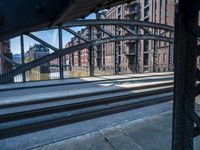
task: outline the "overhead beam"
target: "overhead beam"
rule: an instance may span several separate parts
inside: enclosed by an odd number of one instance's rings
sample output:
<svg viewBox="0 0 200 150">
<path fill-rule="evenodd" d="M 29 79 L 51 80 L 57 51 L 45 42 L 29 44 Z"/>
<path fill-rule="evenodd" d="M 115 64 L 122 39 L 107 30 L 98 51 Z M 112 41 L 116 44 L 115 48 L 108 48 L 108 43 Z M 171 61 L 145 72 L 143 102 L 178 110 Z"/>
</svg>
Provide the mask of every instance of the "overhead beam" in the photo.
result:
<svg viewBox="0 0 200 150">
<path fill-rule="evenodd" d="M 40 43 L 49 48 L 53 50 L 53 51 L 57 51 L 59 50 L 55 47 L 49 44 L 43 40 L 34 35 L 30 33 L 28 34 L 26 34 L 26 35 Z"/>
<path fill-rule="evenodd" d="M 140 21 L 130 20 L 126 20 L 120 19 L 122 20 L 116 19 L 90 19 L 86 20 L 79 20 L 68 22 L 62 25 L 64 27 L 62 28 L 67 27 L 84 26 L 103 25 L 114 25 L 131 26 L 143 26 L 152 28 L 156 28 L 166 30 L 172 31 L 173 33 L 174 29 L 172 26 L 171 26 L 158 23 L 148 22 Z"/>
<path fill-rule="evenodd" d="M 102 27 L 95 25 L 93 26 L 95 27 L 99 30 L 111 37 L 115 37 L 113 36 L 115 35 L 105 29 L 102 28 Z"/>
<path fill-rule="evenodd" d="M 80 34 L 76 32 L 68 27 L 67 27 L 63 29 L 77 37 L 85 42 L 87 42 L 89 41 Z"/>
<path fill-rule="evenodd" d="M 119 24 L 120 27 L 130 34 L 136 34 L 136 32 L 135 32 L 126 26 L 120 25 Z"/>
</svg>

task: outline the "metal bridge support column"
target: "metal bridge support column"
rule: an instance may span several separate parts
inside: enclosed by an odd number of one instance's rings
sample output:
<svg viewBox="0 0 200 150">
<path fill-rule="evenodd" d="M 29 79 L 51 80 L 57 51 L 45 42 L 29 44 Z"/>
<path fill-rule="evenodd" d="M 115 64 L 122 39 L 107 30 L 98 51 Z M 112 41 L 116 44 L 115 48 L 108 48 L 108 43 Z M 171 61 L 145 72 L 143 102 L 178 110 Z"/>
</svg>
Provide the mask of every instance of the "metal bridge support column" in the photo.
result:
<svg viewBox="0 0 200 150">
<path fill-rule="evenodd" d="M 20 37 L 21 51 L 21 63 L 24 64 L 25 62 L 25 58 L 24 55 L 25 57 L 24 50 L 24 38 L 22 34 Z M 24 71 L 22 74 L 23 83 L 24 82 L 26 82 L 26 75 Z"/>
<path fill-rule="evenodd" d="M 156 72 L 157 64 L 157 52 L 156 48 L 157 44 L 155 40 L 153 42 L 153 72 Z"/>
<path fill-rule="evenodd" d="M 89 48 L 89 70 L 90 70 L 89 74 L 92 78 L 94 75 L 94 50 L 92 46 L 90 47 Z M 89 39 L 92 40 L 92 26 L 89 26 Z"/>
<path fill-rule="evenodd" d="M 63 79 L 64 77 L 63 63 L 63 56 L 60 56 L 59 59 L 59 67 L 60 79 Z M 60 51 L 63 47 L 63 45 L 62 41 L 63 43 L 62 38 L 62 30 L 59 26 L 58 32 L 59 40 L 59 49 Z"/>
<path fill-rule="evenodd" d="M 173 71 L 173 62 L 174 64 L 173 57 L 173 51 L 174 47 L 172 43 L 169 43 L 169 49 L 168 62 L 168 71 Z M 170 37 L 172 37 L 172 32 L 170 32 Z"/>
<path fill-rule="evenodd" d="M 115 62 L 114 66 L 115 70 L 115 75 L 118 75 L 119 73 L 119 66 L 120 68 L 119 61 L 119 56 L 120 58 L 119 53 L 119 42 L 115 42 L 115 48 L 114 52 L 115 56 L 114 54 L 115 59 L 114 57 L 114 64 Z M 118 34 L 119 30 L 118 32 L 119 28 L 116 24 L 115 29 L 115 34 L 116 36 L 120 34 Z"/>
<path fill-rule="evenodd" d="M 199 31 L 193 31 L 198 28 L 198 8 L 197 10 L 199 0 L 190 0 L 192 1 L 184 0 L 180 0 L 179 5 L 176 9 L 175 30 L 175 54 L 174 52 L 175 60 L 175 75 L 174 96 L 173 119 L 173 133 L 172 150 L 193 150 L 193 137 L 195 132 L 194 127 L 194 122 L 200 121 L 200 119 L 195 112 L 194 103 L 195 105 L 195 98 L 199 93 L 199 89 L 196 84 L 196 69 L 197 47 L 197 35 L 194 35 Z M 195 124 L 199 127 L 198 123 Z"/>
<path fill-rule="evenodd" d="M 153 72 L 156 72 L 158 68 L 158 63 L 157 65 L 158 61 L 157 58 L 158 60 L 157 56 L 158 58 L 157 53 L 158 41 L 154 40 L 153 43 Z M 158 29 L 154 29 L 154 34 L 157 35 L 158 35 L 158 31 L 159 33 Z"/>
</svg>

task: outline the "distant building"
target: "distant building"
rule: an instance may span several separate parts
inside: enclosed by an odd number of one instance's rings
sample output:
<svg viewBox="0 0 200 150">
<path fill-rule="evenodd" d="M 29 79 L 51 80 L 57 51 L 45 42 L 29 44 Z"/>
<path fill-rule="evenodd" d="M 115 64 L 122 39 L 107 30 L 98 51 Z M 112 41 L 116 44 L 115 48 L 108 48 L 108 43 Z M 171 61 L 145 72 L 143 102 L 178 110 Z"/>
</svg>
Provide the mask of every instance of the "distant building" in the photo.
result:
<svg viewBox="0 0 200 150">
<path fill-rule="evenodd" d="M 76 67 L 88 67 L 89 65 L 89 51 L 87 48 L 83 48 L 85 49 L 74 51 L 76 52 L 71 53 L 64 58 L 66 58 L 66 62 L 70 65 Z M 103 47 L 103 45 L 98 45 L 100 46 L 94 46 L 93 49 L 94 62 L 94 66 L 100 68 L 105 65 L 105 53 Z M 89 33 L 90 31 L 89 27 L 85 27 L 87 28 L 84 28 L 77 32 L 80 34 L 86 39 L 90 40 L 90 38 L 93 39 L 99 38 L 100 39 L 102 37 L 101 32 L 96 28 L 94 26 L 91 30 L 91 37 L 89 37 Z M 83 43 L 83 41 L 77 37 L 74 37 L 70 39 L 72 40 L 68 42 L 65 47 L 70 47 L 78 44 Z M 99 19 L 104 19 L 106 14 L 105 12 L 101 12 L 101 13 L 96 14 L 96 18 Z"/>
<path fill-rule="evenodd" d="M 31 59 L 31 61 L 39 58 L 49 54 L 50 52 L 49 48 L 48 48 L 45 46 L 41 44 L 35 44 L 32 46 L 28 48 L 30 49 L 26 52 L 25 57 L 26 61 L 30 61 Z"/>
<path fill-rule="evenodd" d="M 50 52 L 49 48 L 48 48 L 45 46 L 41 44 L 35 44 L 32 46 L 28 48 L 30 49 L 26 52 L 25 57 L 25 61 L 28 62 L 29 62 L 42 57 L 48 55 Z M 46 62 L 46 63 L 41 65 L 40 68 L 40 73 L 48 73 L 50 72 L 49 65 L 50 67 L 50 62 Z"/>
<path fill-rule="evenodd" d="M 7 71 L 11 70 L 13 65 L 10 63 L 5 61 L 2 57 L 4 56 L 9 58 L 12 59 L 12 54 L 10 50 L 10 41 L 8 40 L 6 41 L 0 42 L 0 56 L 1 54 L 0 59 L 0 74 L 6 73 Z"/>
</svg>

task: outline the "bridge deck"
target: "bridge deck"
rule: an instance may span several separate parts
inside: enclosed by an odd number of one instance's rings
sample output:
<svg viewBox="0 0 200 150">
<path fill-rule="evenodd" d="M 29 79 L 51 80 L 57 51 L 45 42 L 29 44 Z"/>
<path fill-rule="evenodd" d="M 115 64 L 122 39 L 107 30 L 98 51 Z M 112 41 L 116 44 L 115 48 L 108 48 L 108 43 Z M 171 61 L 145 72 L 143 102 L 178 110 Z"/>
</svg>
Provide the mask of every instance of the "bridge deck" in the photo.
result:
<svg viewBox="0 0 200 150">
<path fill-rule="evenodd" d="M 102 76 L 90 77 L 74 78 L 68 79 L 56 80 L 40 81 L 32 82 L 18 83 L 4 84 L 0 86 L 0 91 L 14 90 L 19 89 L 33 88 L 44 87 L 60 85 L 76 84 L 78 83 L 95 82 L 109 80 L 119 79 L 134 78 L 138 78 L 152 76 L 158 76 L 171 75 L 174 73 L 170 72 L 162 72 L 160 73 L 151 73 L 139 74 L 135 74 L 117 75 Z"/>
<path fill-rule="evenodd" d="M 24 149 L 35 148 L 35 150 L 52 150 L 56 149 L 65 150 L 63 149 L 72 150 L 92 150 L 90 149 L 99 150 L 162 150 L 169 150 L 171 142 L 171 135 L 172 113 L 171 111 L 172 107 L 172 102 L 166 102 L 168 103 L 154 105 L 121 113 L 115 114 L 109 116 L 97 118 L 81 122 L 42 131 L 20 136 L 2 140 L 0 142 L 1 147 L 2 145 L 2 150 L 13 149 Z M 200 139 L 195 138 L 195 149 L 200 149 Z"/>
<path fill-rule="evenodd" d="M 33 101 L 39 101 L 43 99 L 45 100 L 50 99 L 64 97 L 75 96 L 83 94 L 88 94 L 100 92 L 107 92 L 113 90 L 122 90 L 128 88 L 140 87 L 147 85 L 163 83 L 172 81 L 173 79 L 172 73 L 159 73 L 137 74 L 122 75 L 114 76 L 110 76 L 92 77 L 76 79 L 57 80 L 51 81 L 34 82 L 24 83 L 23 84 L 17 83 L 6 85 L 1 85 L 0 98 L 0 106 L 5 104 L 14 103 Z"/>
</svg>

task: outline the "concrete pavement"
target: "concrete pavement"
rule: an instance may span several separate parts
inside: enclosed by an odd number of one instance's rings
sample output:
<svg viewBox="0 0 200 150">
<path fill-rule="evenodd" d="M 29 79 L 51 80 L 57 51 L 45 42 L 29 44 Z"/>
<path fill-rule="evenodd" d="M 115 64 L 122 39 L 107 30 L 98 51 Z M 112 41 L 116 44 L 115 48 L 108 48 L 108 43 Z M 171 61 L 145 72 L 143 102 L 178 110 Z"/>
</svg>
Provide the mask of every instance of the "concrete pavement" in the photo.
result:
<svg viewBox="0 0 200 150">
<path fill-rule="evenodd" d="M 171 110 L 166 112 L 162 113 L 132 121 L 124 123 L 118 125 L 103 129 L 83 135 L 50 144 L 33 149 L 36 150 L 171 150 L 172 132 L 172 114 Z M 200 150 L 200 138 L 196 138 L 194 143 L 195 147 L 195 150 Z"/>
</svg>

